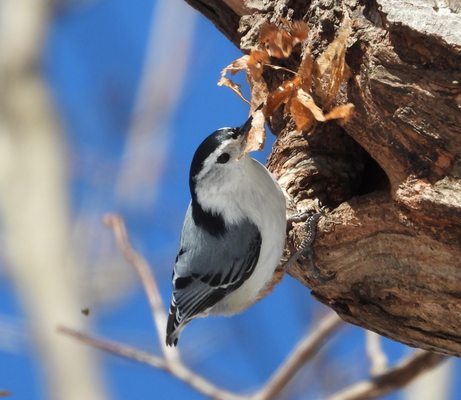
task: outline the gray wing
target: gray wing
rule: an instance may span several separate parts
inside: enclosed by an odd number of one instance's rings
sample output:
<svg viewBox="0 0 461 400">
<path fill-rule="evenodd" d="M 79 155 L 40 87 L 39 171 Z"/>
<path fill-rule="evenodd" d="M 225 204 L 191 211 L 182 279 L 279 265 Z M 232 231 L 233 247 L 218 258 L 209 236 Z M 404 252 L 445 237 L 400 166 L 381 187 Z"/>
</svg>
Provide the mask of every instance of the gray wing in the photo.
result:
<svg viewBox="0 0 461 400">
<path fill-rule="evenodd" d="M 262 242 L 261 235 L 256 225 L 247 219 L 235 225 L 227 226 L 226 232 L 221 236 L 215 237 L 193 223 L 191 208 L 190 206 L 186 215 L 182 233 L 180 250 L 177 256 L 173 276 L 173 292 L 167 329 L 167 344 L 176 344 L 177 338 L 182 327 L 195 317 L 204 314 L 227 294 L 239 288 L 252 274 L 257 263 Z"/>
</svg>

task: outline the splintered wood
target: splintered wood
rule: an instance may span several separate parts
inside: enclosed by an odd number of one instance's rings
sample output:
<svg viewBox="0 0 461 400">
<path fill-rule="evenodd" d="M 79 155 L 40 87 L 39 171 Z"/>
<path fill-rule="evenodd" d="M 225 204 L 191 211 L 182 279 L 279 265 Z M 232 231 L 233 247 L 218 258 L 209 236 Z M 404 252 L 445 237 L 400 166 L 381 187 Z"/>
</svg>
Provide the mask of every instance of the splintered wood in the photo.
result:
<svg viewBox="0 0 461 400">
<path fill-rule="evenodd" d="M 247 137 L 247 142 L 243 153 L 248 153 L 252 151 L 257 151 L 261 150 L 264 146 L 265 140 L 265 132 L 264 127 L 265 119 L 263 111 L 260 108 L 253 113 L 252 125 Z"/>
<path fill-rule="evenodd" d="M 349 78 L 350 72 L 345 60 L 347 41 L 352 32 L 351 21 L 347 13 L 336 38 L 317 59 L 315 63 L 313 76 L 315 80 L 315 93 L 323 103 L 324 107 L 329 107 L 335 99 L 342 83 Z"/>
<path fill-rule="evenodd" d="M 342 85 L 349 77 L 350 73 L 345 60 L 347 41 L 352 32 L 351 21 L 347 13 L 335 40 L 327 46 L 324 52 L 314 59 L 308 46 L 304 46 L 303 56 L 297 71 L 292 71 L 280 66 L 271 64 L 271 59 L 280 59 L 287 58 L 292 54 L 294 47 L 307 41 L 309 30 L 308 25 L 302 21 L 291 21 L 281 20 L 279 26 L 267 23 L 261 27 L 259 41 L 256 47 L 247 55 L 241 57 L 222 70 L 218 85 L 228 87 L 232 90 L 243 100 L 249 104 L 253 114 L 253 120 L 255 128 L 251 129 L 248 148 L 253 148 L 249 151 L 261 149 L 264 143 L 264 118 L 270 118 L 277 109 L 284 104 L 284 114 L 290 114 L 294 121 L 297 130 L 311 132 L 317 122 L 323 122 L 335 119 L 347 120 L 352 114 L 354 107 L 351 103 L 333 106 Z M 292 74 L 292 78 L 284 80 L 275 90 L 269 91 L 262 75 L 265 67 L 284 70 Z M 251 90 L 251 100 L 245 99 L 238 84 L 234 83 L 227 75 L 234 75 L 239 71 L 244 71 Z M 263 104 L 262 112 L 253 112 Z"/>
</svg>

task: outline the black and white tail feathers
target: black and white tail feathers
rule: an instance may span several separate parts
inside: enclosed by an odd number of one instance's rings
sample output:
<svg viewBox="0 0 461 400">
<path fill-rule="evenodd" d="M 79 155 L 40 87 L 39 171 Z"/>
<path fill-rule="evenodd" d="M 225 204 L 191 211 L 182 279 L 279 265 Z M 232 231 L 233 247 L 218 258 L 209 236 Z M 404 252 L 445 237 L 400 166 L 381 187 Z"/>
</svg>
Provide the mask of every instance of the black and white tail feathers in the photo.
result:
<svg viewBox="0 0 461 400">
<path fill-rule="evenodd" d="M 166 333 L 166 346 L 176 346 L 178 342 L 180 330 L 180 324 L 177 317 L 177 308 L 172 301 L 170 308 L 167 324 Z"/>
</svg>

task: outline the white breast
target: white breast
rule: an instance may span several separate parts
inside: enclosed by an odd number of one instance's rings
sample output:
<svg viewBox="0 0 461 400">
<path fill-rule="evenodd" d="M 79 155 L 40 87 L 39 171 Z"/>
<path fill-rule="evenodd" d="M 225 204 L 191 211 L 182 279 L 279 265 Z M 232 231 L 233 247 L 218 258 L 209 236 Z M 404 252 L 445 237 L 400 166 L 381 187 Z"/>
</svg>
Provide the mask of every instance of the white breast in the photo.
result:
<svg viewBox="0 0 461 400">
<path fill-rule="evenodd" d="M 261 290 L 271 281 L 274 272 L 281 258 L 285 242 L 286 230 L 286 209 L 285 198 L 279 186 L 268 170 L 257 161 L 248 157 L 239 161 L 242 167 L 239 174 L 229 179 L 225 184 L 229 190 L 221 190 L 222 196 L 227 196 L 232 192 L 234 199 L 217 198 L 213 195 L 207 199 L 199 199 L 202 204 L 207 205 L 207 200 L 216 204 L 227 204 L 224 213 L 224 220 L 236 223 L 241 219 L 250 216 L 261 232 L 262 242 L 258 262 L 253 273 L 245 283 L 214 306 L 210 312 L 214 314 L 232 314 L 238 312 L 252 304 Z"/>
</svg>

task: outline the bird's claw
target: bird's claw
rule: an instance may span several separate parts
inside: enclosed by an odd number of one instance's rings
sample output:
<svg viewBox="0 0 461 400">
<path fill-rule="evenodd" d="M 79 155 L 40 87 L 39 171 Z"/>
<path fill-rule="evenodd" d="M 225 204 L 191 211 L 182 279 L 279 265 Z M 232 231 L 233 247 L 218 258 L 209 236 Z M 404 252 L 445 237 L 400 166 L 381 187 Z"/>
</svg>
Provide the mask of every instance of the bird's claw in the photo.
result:
<svg viewBox="0 0 461 400">
<path fill-rule="evenodd" d="M 320 218 L 325 214 L 326 206 L 322 206 L 318 212 L 312 213 L 312 211 L 305 211 L 296 215 L 292 216 L 287 219 L 288 223 L 292 224 L 293 223 L 305 221 L 305 236 L 298 251 L 290 258 L 286 264 L 287 270 L 299 257 L 303 256 L 308 259 L 310 274 L 314 279 L 324 283 L 332 278 L 330 277 L 323 277 L 320 271 L 315 264 L 314 257 L 313 243 L 314 243 L 317 231 L 317 225 Z"/>
</svg>

